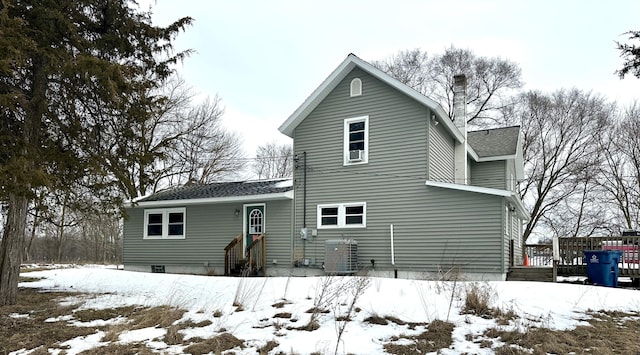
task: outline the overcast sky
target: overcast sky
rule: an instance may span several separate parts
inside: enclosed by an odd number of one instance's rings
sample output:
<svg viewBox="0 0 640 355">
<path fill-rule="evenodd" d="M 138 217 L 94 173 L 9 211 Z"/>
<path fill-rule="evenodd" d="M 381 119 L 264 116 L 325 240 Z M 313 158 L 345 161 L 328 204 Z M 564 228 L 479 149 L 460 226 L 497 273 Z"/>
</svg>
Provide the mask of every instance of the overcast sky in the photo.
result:
<svg viewBox="0 0 640 355">
<path fill-rule="evenodd" d="M 476 55 L 509 59 L 521 65 L 526 90 L 554 91 L 558 89 L 575 87 L 603 94 L 625 106 L 640 96 L 640 80 L 631 77 L 621 80 L 613 73 L 622 64 L 614 41 L 626 42 L 627 38 L 623 33 L 630 30 L 640 30 L 640 0 L 601 0 L 473 1 L 411 1 L 405 0 L 383 1 L 280 1 L 142 0 L 143 9 L 152 3 L 154 24 L 165 25 L 183 16 L 192 16 L 195 23 L 177 38 L 176 46 L 178 50 L 190 48 L 196 51 L 179 69 L 186 81 L 204 96 L 220 96 L 225 109 L 224 125 L 243 136 L 247 156 L 254 156 L 257 146 L 273 140 L 289 142 L 277 129 L 320 83 L 352 52 L 366 61 L 384 59 L 400 50 L 421 48 L 431 54 L 442 53 L 447 46 L 471 49 Z"/>
</svg>

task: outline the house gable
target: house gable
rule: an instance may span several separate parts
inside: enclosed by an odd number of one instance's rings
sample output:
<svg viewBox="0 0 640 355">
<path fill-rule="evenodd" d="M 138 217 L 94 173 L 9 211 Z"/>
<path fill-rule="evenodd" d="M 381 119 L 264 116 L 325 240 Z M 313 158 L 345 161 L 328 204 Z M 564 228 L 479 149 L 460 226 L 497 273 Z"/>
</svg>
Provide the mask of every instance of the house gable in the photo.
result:
<svg viewBox="0 0 640 355">
<path fill-rule="evenodd" d="M 438 103 L 418 92 L 370 64 L 362 60 L 353 54 L 349 54 L 347 57 L 294 112 L 279 128 L 280 132 L 294 139 L 295 129 L 345 78 L 356 67 L 397 90 L 434 112 L 434 118 L 444 125 L 449 132 L 459 142 L 463 142 L 463 136 L 459 130 L 455 127 L 442 108 Z M 366 89 L 366 84 L 362 84 L 363 96 Z M 350 96 L 350 90 L 346 93 Z"/>
<path fill-rule="evenodd" d="M 379 174 L 421 176 L 426 177 L 427 155 L 427 134 L 430 111 L 423 106 L 389 85 L 359 68 L 354 68 L 295 129 L 294 151 L 300 158 L 305 151 L 309 167 L 321 170 L 331 169 L 332 174 L 346 174 L 343 183 L 349 185 L 347 176 L 356 177 L 360 181 L 366 182 L 370 179 L 379 180 Z M 367 128 L 367 148 L 362 163 L 346 164 L 345 157 L 346 122 L 366 118 Z M 350 96 L 350 84 L 353 78 L 361 78 L 363 89 L 362 95 L 354 97 Z M 398 159 L 400 152 L 402 159 Z"/>
</svg>

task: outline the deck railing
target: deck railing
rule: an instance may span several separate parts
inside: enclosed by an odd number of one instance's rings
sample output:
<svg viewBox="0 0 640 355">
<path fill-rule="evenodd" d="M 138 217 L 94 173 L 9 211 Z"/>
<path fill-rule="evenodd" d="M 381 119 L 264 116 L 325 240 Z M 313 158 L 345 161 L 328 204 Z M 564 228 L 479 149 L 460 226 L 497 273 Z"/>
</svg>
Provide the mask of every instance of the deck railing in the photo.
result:
<svg viewBox="0 0 640 355">
<path fill-rule="evenodd" d="M 528 257 L 529 263 L 530 266 L 541 267 L 553 267 L 553 245 L 550 243 L 546 244 L 526 244 L 526 253 Z"/>
<path fill-rule="evenodd" d="M 639 256 L 640 236 L 606 236 L 608 237 L 564 238 L 558 238 L 559 259 L 557 266 L 557 272 L 559 276 L 586 275 L 586 262 L 584 256 L 583 251 L 588 250 L 620 250 L 622 253 L 619 265 L 619 276 L 640 276 L 639 261 Z M 552 244 L 526 244 L 526 250 L 530 265 L 532 266 L 553 267 L 553 249 Z"/>
<path fill-rule="evenodd" d="M 248 270 L 250 274 L 256 274 L 261 271 L 264 273 L 266 272 L 266 238 L 265 234 L 260 235 L 260 236 L 253 240 L 251 244 L 247 247 L 248 253 Z"/>
<path fill-rule="evenodd" d="M 236 267 L 244 257 L 242 249 L 242 240 L 243 234 L 238 234 L 225 248 L 225 260 L 224 258 L 225 275 L 230 275 Z"/>
</svg>

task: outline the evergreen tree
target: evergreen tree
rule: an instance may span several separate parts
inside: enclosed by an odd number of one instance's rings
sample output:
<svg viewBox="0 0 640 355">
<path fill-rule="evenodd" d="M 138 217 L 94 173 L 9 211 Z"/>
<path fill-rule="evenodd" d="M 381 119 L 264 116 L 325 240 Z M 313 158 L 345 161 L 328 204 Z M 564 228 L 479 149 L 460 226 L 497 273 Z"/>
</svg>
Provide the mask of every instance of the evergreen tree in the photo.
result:
<svg viewBox="0 0 640 355">
<path fill-rule="evenodd" d="M 8 201 L 8 211 L 0 248 L 0 305 L 15 304 L 28 205 L 36 188 L 44 186 L 61 191 L 80 185 L 105 196 L 105 202 L 118 203 L 106 199 L 114 196 L 106 176 L 112 173 L 103 164 L 102 151 L 116 136 L 123 143 L 137 139 L 136 128 L 142 125 L 163 98 L 147 95 L 172 73 L 172 65 L 187 56 L 189 51 L 173 53 L 171 43 L 177 34 L 192 22 L 191 18 L 182 18 L 166 27 L 158 27 L 151 24 L 150 13 L 140 11 L 134 1 L 122 0 L 0 0 L 0 115 L 0 199 Z M 122 151 L 122 159 L 126 159 L 128 152 Z"/>
<path fill-rule="evenodd" d="M 622 80 L 625 76 L 625 75 L 630 73 L 635 76 L 640 78 L 640 46 L 636 46 L 635 44 L 628 44 L 617 42 L 617 46 L 621 56 L 624 60 L 622 68 L 616 72 Z M 625 34 L 629 34 L 629 40 L 640 40 L 640 31 L 630 31 Z"/>
</svg>

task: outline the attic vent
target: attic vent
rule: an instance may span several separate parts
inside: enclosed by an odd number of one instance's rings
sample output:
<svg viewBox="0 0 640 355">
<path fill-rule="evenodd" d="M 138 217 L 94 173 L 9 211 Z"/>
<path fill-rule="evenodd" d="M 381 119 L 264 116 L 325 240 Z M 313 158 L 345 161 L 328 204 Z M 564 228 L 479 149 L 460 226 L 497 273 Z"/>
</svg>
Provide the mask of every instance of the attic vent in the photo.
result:
<svg viewBox="0 0 640 355">
<path fill-rule="evenodd" d="M 357 78 L 355 78 L 351 81 L 350 88 L 350 96 L 352 97 L 357 96 L 361 96 L 362 94 L 362 83 L 361 79 Z"/>
<path fill-rule="evenodd" d="M 151 272 L 154 273 L 165 273 L 165 266 L 163 265 L 151 265 Z"/>
<path fill-rule="evenodd" d="M 356 273 L 357 271 L 357 242 L 354 240 L 327 240 L 325 243 L 325 261 L 324 266 L 327 273 L 343 274 Z"/>
</svg>

